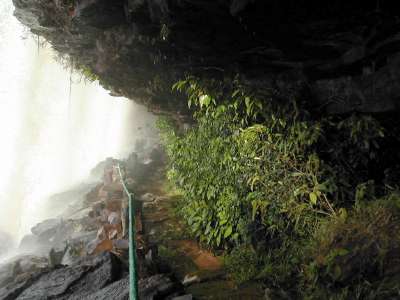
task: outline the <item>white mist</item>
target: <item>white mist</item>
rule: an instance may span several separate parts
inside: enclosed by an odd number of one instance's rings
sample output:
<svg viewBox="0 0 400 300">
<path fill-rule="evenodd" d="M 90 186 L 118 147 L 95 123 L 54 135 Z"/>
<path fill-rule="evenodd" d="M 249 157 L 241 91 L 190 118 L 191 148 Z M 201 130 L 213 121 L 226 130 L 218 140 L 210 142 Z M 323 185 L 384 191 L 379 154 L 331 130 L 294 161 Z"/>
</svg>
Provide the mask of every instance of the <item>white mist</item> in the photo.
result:
<svg viewBox="0 0 400 300">
<path fill-rule="evenodd" d="M 96 83 L 75 82 L 72 86 L 71 98 L 69 97 L 70 81 L 70 73 L 53 60 L 54 54 L 50 47 L 38 48 L 33 38 L 23 38 L 26 33 L 23 28 L 12 15 L 13 8 L 10 0 L 0 0 L 0 231 L 11 234 L 16 241 L 29 231 L 32 226 L 52 212 L 44 211 L 44 203 L 48 197 L 84 180 L 88 175 L 91 168 L 107 157 L 123 158 L 131 152 L 136 138 L 141 135 L 154 132 L 155 117 L 148 113 L 145 108 L 123 98 L 113 98 Z M 74 76 L 75 81 L 80 77 Z"/>
</svg>

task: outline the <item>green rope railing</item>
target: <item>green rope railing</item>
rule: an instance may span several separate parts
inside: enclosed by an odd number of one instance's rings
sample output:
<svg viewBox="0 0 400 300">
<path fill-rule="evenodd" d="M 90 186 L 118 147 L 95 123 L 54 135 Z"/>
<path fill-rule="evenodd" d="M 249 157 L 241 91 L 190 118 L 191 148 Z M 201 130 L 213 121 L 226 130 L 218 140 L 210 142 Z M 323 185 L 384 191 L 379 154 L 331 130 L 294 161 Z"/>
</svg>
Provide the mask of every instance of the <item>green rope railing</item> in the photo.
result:
<svg viewBox="0 0 400 300">
<path fill-rule="evenodd" d="M 117 167 L 123 188 L 128 197 L 129 222 L 129 271 L 130 289 L 129 293 L 130 297 L 130 300 L 138 300 L 138 283 L 137 272 L 136 251 L 135 216 L 135 211 L 134 194 L 130 193 L 123 179 L 121 169 L 119 164 Z"/>
</svg>

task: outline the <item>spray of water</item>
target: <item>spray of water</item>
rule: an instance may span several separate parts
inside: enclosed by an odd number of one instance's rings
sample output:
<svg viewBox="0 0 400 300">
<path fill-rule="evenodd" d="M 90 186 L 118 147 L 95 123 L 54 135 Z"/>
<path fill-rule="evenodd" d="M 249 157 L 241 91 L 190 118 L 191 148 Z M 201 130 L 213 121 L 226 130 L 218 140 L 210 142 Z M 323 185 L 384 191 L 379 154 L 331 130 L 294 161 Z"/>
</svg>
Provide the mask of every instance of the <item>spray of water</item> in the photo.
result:
<svg viewBox="0 0 400 300">
<path fill-rule="evenodd" d="M 126 99 L 112 97 L 95 82 L 90 84 L 76 80 L 70 88 L 70 72 L 54 61 L 54 51 L 48 46 L 38 48 L 35 40 L 30 37 L 24 38 L 27 33 L 12 15 L 13 9 L 11 0 L 1 0 L 0 5 L 0 227 L 0 232 L 10 235 L 17 241 L 36 223 L 53 212 L 45 211 L 43 204 L 50 195 L 61 191 L 84 180 L 88 176 L 90 169 L 100 161 L 110 156 L 120 158 L 127 156 L 132 150 L 137 137 L 156 133 L 153 126 L 155 118 L 142 107 Z"/>
</svg>

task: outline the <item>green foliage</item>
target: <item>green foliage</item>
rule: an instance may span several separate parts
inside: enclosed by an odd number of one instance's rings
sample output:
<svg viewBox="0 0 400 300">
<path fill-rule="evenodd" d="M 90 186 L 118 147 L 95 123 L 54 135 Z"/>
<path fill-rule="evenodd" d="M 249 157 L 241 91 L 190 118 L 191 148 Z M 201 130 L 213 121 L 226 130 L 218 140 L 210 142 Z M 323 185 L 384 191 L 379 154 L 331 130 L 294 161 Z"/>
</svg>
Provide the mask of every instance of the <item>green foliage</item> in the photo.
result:
<svg viewBox="0 0 400 300">
<path fill-rule="evenodd" d="M 85 65 L 80 63 L 73 59 L 69 56 L 58 53 L 55 57 L 54 57 L 57 62 L 61 64 L 66 71 L 70 72 L 71 77 L 70 80 L 76 79 L 71 76 L 77 74 L 80 78 L 81 81 L 82 79 L 86 82 L 93 82 L 97 80 L 100 80 L 99 76 L 94 72 L 93 68 L 88 65 Z"/>
<path fill-rule="evenodd" d="M 227 269 L 231 275 L 232 279 L 239 285 L 253 279 L 258 275 L 260 266 L 260 260 L 256 252 L 252 248 L 242 246 L 236 248 L 230 253 L 224 257 L 224 264 Z"/>
<path fill-rule="evenodd" d="M 83 65 L 76 65 L 75 68 L 76 71 L 82 75 L 85 80 L 89 82 L 93 82 L 99 79 L 98 75 L 94 73 L 92 69 L 90 67 Z"/>
<path fill-rule="evenodd" d="M 378 161 L 382 158 L 377 154 L 380 152 L 381 144 L 385 136 L 384 129 L 378 120 L 368 115 L 352 115 L 341 119 L 329 117 L 325 118 L 321 122 L 326 134 L 322 143 L 323 147 L 319 146 L 319 156 L 329 162 L 329 169 L 332 177 L 338 188 L 334 201 L 340 206 L 350 207 L 353 203 L 351 200 L 356 198 L 355 192 L 358 190 L 353 187 L 361 186 L 369 181 L 368 185 L 371 186 L 372 180 L 376 176 L 373 166 L 381 164 L 380 168 L 384 169 L 385 162 Z"/>
<path fill-rule="evenodd" d="M 238 182 L 238 174 L 230 171 L 235 168 L 232 159 L 233 153 L 225 152 L 228 148 L 231 139 L 215 138 L 217 133 L 216 128 L 204 126 L 201 132 L 191 130 L 183 140 L 165 123 L 161 126 L 164 139 L 167 143 L 168 156 L 176 158 L 170 161 L 171 167 L 168 176 L 184 193 L 184 204 L 181 209 L 181 213 L 193 232 L 202 242 L 218 247 L 226 241 L 235 242 L 239 240 L 239 232 L 244 232 L 246 227 L 241 216 L 242 210 L 239 195 L 242 191 L 232 184 Z M 217 171 L 226 173 L 225 179 L 211 175 Z M 225 155 L 225 161 L 231 165 L 220 162 Z M 204 140 L 210 141 L 204 145 Z"/>
<path fill-rule="evenodd" d="M 217 105 L 214 97 L 197 88 L 196 83 L 190 82 L 180 83 L 174 85 L 174 89 L 182 89 L 187 86 L 190 101 L 201 109 L 196 115 L 197 125 L 180 136 L 171 127 L 162 126 L 163 137 L 170 159 L 170 168 L 169 177 L 185 194 L 185 204 L 182 208 L 182 215 L 199 239 L 212 246 L 232 245 L 250 241 L 249 228 L 254 225 L 271 237 L 289 233 L 292 239 L 293 227 L 298 236 L 308 235 L 319 216 L 334 213 L 327 196 L 335 188 L 329 180 L 324 180 L 321 162 L 313 150 L 314 144 L 319 140 L 321 132 L 320 124 L 308 121 L 305 114 L 298 110 L 295 103 L 289 103 L 284 106 L 277 106 L 272 103 L 263 103 L 236 90 L 232 96 L 234 100 L 230 103 Z M 264 115 L 262 124 L 253 123 L 260 114 Z"/>
<path fill-rule="evenodd" d="M 397 150 L 388 146 L 388 133 L 382 122 L 372 116 L 355 114 L 338 117 L 316 116 L 304 109 L 298 101 L 283 101 L 271 90 L 250 91 L 238 82 L 200 82 L 193 77 L 175 84 L 172 89 L 188 93 L 188 106 L 194 109 L 195 125 L 186 130 L 178 129 L 172 121 L 160 121 L 161 136 L 169 157 L 168 179 L 184 194 L 180 204 L 180 213 L 191 231 L 202 243 L 212 247 L 231 251 L 226 260 L 226 266 L 236 282 L 241 283 L 255 278 L 264 280 L 268 285 L 293 292 L 294 297 L 302 296 L 314 299 L 361 299 L 359 295 L 379 295 L 371 290 L 367 282 L 373 281 L 371 273 L 390 269 L 388 264 L 381 262 L 392 258 L 398 242 L 395 207 L 376 200 L 397 188 L 398 180 L 393 177 L 388 186 L 387 174 L 394 174 L 392 164 L 400 158 Z M 242 255 L 248 260 L 247 269 L 243 269 Z M 383 281 L 378 281 L 380 290 L 387 290 Z M 328 296 L 324 290 L 325 284 L 333 294 Z M 397 237 L 392 241 L 388 240 L 391 235 Z"/>
<path fill-rule="evenodd" d="M 361 204 L 352 211 L 349 215 L 345 214 L 328 220 L 323 224 L 316 234 L 311 250 L 311 261 L 308 265 L 306 274 L 312 288 L 309 292 L 313 295 L 312 299 L 335 299 L 340 296 L 345 299 L 366 299 L 372 295 L 378 299 L 387 299 L 396 295 L 400 292 L 400 282 L 393 284 L 387 285 L 389 279 L 395 274 L 400 275 L 400 196 L 392 193 L 389 197 L 365 204 Z"/>
</svg>

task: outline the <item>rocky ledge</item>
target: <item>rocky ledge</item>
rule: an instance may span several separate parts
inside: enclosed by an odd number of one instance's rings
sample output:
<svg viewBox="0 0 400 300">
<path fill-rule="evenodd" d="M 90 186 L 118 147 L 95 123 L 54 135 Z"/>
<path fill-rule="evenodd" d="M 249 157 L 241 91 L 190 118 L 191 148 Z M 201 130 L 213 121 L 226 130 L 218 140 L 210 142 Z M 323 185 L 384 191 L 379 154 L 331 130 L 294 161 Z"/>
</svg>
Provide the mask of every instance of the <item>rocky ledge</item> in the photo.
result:
<svg viewBox="0 0 400 300">
<path fill-rule="evenodd" d="M 12 283 L 0 288 L 0 299 L 7 300 L 29 300 L 60 299 L 79 300 L 83 299 L 92 300 L 107 300 L 111 299 L 120 300 L 129 300 L 129 279 L 126 268 L 116 255 L 108 252 L 104 252 L 98 255 L 85 257 L 69 266 L 60 266 L 56 268 L 40 268 L 36 265 L 37 269 L 25 270 L 24 278 L 18 278 Z M 140 299 L 161 299 L 178 297 L 182 287 L 165 274 L 157 274 L 140 279 L 139 283 Z M 21 259 L 19 262 L 22 269 L 34 261 L 30 258 L 23 263 Z M 15 275 L 15 267 L 14 271 L 10 273 L 10 277 Z"/>
<path fill-rule="evenodd" d="M 323 1 L 272 0 L 127 0 L 13 0 L 16 8 L 15 15 L 24 24 L 29 27 L 34 34 L 42 36 L 72 65 L 91 78 L 96 78 L 114 95 L 122 95 L 145 104 L 153 111 L 159 113 L 168 112 L 178 116 L 187 114 L 186 102 L 170 92 L 171 84 L 187 75 L 195 75 L 203 78 L 232 80 L 237 73 L 252 87 L 275 88 L 282 97 L 303 96 L 316 109 L 331 113 L 392 111 L 400 108 L 400 88 L 398 84 L 400 77 L 400 20 L 395 1 L 352 1 L 331 0 L 327 3 Z"/>
<path fill-rule="evenodd" d="M 21 254 L 0 265 L 0 300 L 79 299 L 129 299 L 128 253 L 127 202 L 117 167 L 121 165 L 121 170 L 128 187 L 138 193 L 138 199 L 145 199 L 147 194 L 143 186 L 149 176 L 156 172 L 163 159 L 162 151 L 157 147 L 147 153 L 133 153 L 124 161 L 110 158 L 100 164 L 93 170 L 93 174 L 101 174 L 101 181 L 87 190 L 84 198 L 78 201 L 69 201 L 74 204 L 66 209 L 59 218 L 45 220 L 31 229 L 32 234 L 25 236 L 20 245 Z M 138 271 L 140 299 L 173 299 L 183 294 L 183 286 L 167 274 L 161 273 L 158 267 L 157 249 L 148 243 L 143 233 L 141 218 L 141 206 L 137 204 L 136 219 Z M 62 199 L 66 200 L 66 195 L 77 195 L 76 191 L 68 191 L 62 194 Z"/>
</svg>

